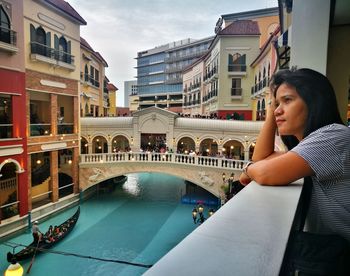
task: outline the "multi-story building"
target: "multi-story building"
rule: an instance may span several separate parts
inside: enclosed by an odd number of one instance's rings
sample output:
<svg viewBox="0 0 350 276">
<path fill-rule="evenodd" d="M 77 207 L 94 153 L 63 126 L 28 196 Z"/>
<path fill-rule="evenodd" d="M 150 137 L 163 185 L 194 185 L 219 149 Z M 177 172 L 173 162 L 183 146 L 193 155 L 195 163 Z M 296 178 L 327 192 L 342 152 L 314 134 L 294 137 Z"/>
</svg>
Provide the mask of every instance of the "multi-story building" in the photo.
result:
<svg viewBox="0 0 350 276">
<path fill-rule="evenodd" d="M 27 165 L 26 112 L 25 71 L 24 58 L 23 14 L 23 1 L 11 0 L 0 1 L 0 104 L 0 221 L 17 214 L 24 216 L 28 211 Z"/>
<path fill-rule="evenodd" d="M 45 0 L 41 1 L 27 0 L 24 2 L 24 54 L 26 79 L 25 84 L 26 96 L 26 104 L 28 144 L 28 205 L 30 210 L 40 204 L 47 202 L 57 202 L 59 198 L 73 192 L 78 192 L 79 125 L 79 92 L 80 70 L 80 25 L 86 25 L 86 21 L 66 2 L 62 0 Z"/>
<path fill-rule="evenodd" d="M 269 84 L 271 75 L 276 71 L 277 67 L 277 56 L 275 48 L 275 44 L 278 37 L 280 33 L 280 28 L 278 25 L 275 30 L 271 32 L 269 38 L 265 42 L 260 49 L 260 53 L 250 65 L 254 71 L 255 78 L 254 79 L 254 84 L 251 88 L 251 92 L 252 106 L 253 110 L 252 117 L 253 120 L 265 120 L 266 112 L 266 105 L 268 98 L 270 94 Z"/>
<path fill-rule="evenodd" d="M 184 113 L 192 115 L 198 114 L 206 116 L 231 119 L 240 119 L 251 120 L 253 117 L 252 113 L 253 106 L 251 100 L 251 87 L 258 80 L 255 80 L 255 73 L 249 65 L 256 59 L 260 52 L 260 48 L 265 41 L 263 40 L 269 33 L 274 31 L 278 24 L 278 8 L 272 8 L 228 15 L 224 15 L 219 19 L 215 28 L 216 35 L 207 53 L 202 57 L 200 62 L 195 63 L 187 68 L 183 77 L 189 83 L 184 83 Z"/>
<path fill-rule="evenodd" d="M 118 89 L 115 85 L 111 83 L 107 83 L 108 97 L 108 101 L 109 107 L 108 114 L 111 116 L 115 116 L 117 113 L 117 93 Z"/>
<path fill-rule="evenodd" d="M 138 94 L 137 85 L 137 80 L 131 80 L 129 81 L 124 81 L 124 105 L 125 107 L 129 107 L 130 105 L 130 101 L 129 103 L 130 96 L 134 96 Z"/>
<path fill-rule="evenodd" d="M 109 66 L 107 63 L 99 53 L 94 51 L 87 41 L 81 37 L 80 40 L 81 50 L 80 55 L 81 59 L 80 70 L 80 112 L 81 116 L 91 116 L 95 117 L 102 116 L 106 116 L 108 112 L 108 103 L 107 105 L 108 95 L 107 83 L 105 80 L 105 68 Z"/>
<path fill-rule="evenodd" d="M 214 37 L 209 37 L 200 40 L 186 39 L 176 42 L 169 43 L 149 50 L 138 52 L 137 57 L 137 86 L 139 98 L 139 108 L 142 109 L 153 106 L 167 109 L 176 112 L 182 112 L 182 70 L 195 61 L 205 53 Z"/>
</svg>

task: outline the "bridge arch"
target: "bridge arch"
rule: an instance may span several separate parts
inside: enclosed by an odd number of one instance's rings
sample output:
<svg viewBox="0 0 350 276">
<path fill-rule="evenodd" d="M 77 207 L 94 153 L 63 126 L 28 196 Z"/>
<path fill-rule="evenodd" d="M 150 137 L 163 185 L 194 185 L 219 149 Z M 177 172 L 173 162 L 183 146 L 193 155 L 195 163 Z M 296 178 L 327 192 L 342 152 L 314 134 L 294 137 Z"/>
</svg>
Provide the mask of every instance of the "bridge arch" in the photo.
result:
<svg viewBox="0 0 350 276">
<path fill-rule="evenodd" d="M 175 170 L 167 169 L 163 166 L 157 166 L 152 169 L 139 167 L 127 172 L 125 171 L 123 172 L 115 167 L 108 167 L 82 168 L 80 174 L 90 175 L 84 185 L 80 185 L 83 191 L 102 182 L 119 176 L 132 174 L 143 173 L 158 173 L 165 174 L 177 177 L 184 180 L 188 181 L 204 189 L 208 192 L 219 198 L 225 198 L 224 190 L 223 192 L 222 187 L 222 172 L 208 172 L 205 170 L 200 170 L 194 173 L 192 169 L 191 174 L 189 174 L 182 169 L 177 171 Z"/>
</svg>

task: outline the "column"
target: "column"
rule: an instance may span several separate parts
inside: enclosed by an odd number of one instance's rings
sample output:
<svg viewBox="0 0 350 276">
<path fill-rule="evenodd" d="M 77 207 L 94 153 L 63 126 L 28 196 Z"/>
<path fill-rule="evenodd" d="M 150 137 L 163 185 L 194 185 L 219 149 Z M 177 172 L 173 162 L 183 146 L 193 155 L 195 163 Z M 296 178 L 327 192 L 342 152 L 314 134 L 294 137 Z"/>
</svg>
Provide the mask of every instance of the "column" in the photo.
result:
<svg viewBox="0 0 350 276">
<path fill-rule="evenodd" d="M 72 149 L 73 153 L 72 160 L 72 176 L 74 185 L 73 190 L 74 194 L 80 193 L 79 192 L 79 165 L 78 167 L 79 159 L 79 149 L 80 148 L 76 147 Z"/>
<path fill-rule="evenodd" d="M 58 131 L 57 130 L 57 95 L 52 94 L 51 97 L 51 114 L 50 112 L 51 120 L 50 118 L 51 126 L 51 132 L 53 135 L 57 135 Z"/>
<path fill-rule="evenodd" d="M 28 171 L 27 177 L 28 175 L 27 185 L 28 205 L 28 211 L 31 211 L 32 209 L 32 203 L 31 186 L 32 181 L 31 172 L 31 155 L 28 155 L 27 158 L 27 173 Z"/>
<path fill-rule="evenodd" d="M 49 187 L 52 192 L 52 196 L 51 198 L 52 202 L 57 202 L 59 198 L 58 187 L 59 187 L 58 178 L 58 151 L 54 151 L 50 152 L 50 173 L 51 179 L 49 185 Z"/>
</svg>

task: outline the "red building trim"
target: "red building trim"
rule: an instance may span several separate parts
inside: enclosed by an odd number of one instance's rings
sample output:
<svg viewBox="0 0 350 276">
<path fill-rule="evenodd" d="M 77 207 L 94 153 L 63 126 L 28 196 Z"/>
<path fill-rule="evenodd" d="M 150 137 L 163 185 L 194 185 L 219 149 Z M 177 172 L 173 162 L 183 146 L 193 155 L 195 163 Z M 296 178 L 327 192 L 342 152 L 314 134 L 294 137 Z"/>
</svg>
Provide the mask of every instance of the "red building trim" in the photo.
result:
<svg viewBox="0 0 350 276">
<path fill-rule="evenodd" d="M 23 152 L 18 154 L 10 155 L 0 156 L 0 163 L 1 163 L 10 158 L 16 160 L 24 171 L 18 174 L 18 200 L 20 201 L 19 208 L 19 212 L 20 216 L 26 215 L 28 212 L 28 186 L 27 163 L 27 136 L 26 104 L 25 81 L 25 73 L 16 71 L 0 69 L 0 79 L 2 80 L 0 83 L 0 94 L 12 95 L 12 109 L 13 139 L 0 139 L 0 147 L 13 146 L 23 147 Z"/>
</svg>

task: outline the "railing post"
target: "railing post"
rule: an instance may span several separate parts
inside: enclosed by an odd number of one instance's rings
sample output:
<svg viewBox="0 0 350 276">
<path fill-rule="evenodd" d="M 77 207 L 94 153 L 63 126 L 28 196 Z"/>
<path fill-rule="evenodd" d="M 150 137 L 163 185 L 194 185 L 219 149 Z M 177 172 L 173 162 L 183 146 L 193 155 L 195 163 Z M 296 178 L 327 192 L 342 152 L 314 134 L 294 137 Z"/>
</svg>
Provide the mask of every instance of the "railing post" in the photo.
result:
<svg viewBox="0 0 350 276">
<path fill-rule="evenodd" d="M 31 217 L 31 211 L 29 211 L 28 214 L 28 223 L 27 232 L 31 232 L 32 222 L 31 224 L 31 219 L 32 215 Z"/>
</svg>

